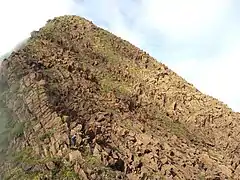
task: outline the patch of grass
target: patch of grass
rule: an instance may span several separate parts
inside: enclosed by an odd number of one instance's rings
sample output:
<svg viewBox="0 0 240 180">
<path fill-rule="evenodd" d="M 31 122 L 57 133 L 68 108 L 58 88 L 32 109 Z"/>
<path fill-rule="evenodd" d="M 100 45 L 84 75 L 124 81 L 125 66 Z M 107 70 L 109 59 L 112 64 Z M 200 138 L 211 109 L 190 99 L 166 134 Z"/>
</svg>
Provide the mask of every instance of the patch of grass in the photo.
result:
<svg viewBox="0 0 240 180">
<path fill-rule="evenodd" d="M 10 156 L 10 160 L 14 162 L 15 163 L 24 163 L 32 165 L 35 165 L 37 163 L 36 159 L 33 155 L 32 153 L 32 149 L 30 148 L 26 148 L 24 149 L 23 149 L 19 151 L 13 152 L 13 153 L 8 156 Z"/>
<path fill-rule="evenodd" d="M 154 125 L 155 124 L 152 128 L 156 130 L 157 133 L 159 130 L 155 128 L 157 127 L 161 127 L 167 130 L 172 134 L 176 135 L 177 137 L 186 139 L 191 140 L 194 138 L 189 131 L 186 126 L 186 125 L 178 121 L 174 120 L 167 116 L 166 116 L 164 112 L 160 112 L 162 111 L 157 107 L 153 106 L 150 105 L 145 111 L 147 111 L 148 117 L 149 118 L 155 121 Z M 144 110 L 145 109 L 141 110 L 144 111 Z"/>
<path fill-rule="evenodd" d="M 37 180 L 44 179 L 45 176 L 50 177 L 50 174 L 49 173 L 35 172 L 25 172 L 22 168 L 18 167 L 14 167 L 16 168 L 10 169 L 3 175 L 3 179 L 6 180 Z"/>
<path fill-rule="evenodd" d="M 64 166 L 56 176 L 56 178 L 58 178 L 64 180 L 79 180 L 79 179 L 78 175 L 74 172 L 73 168 L 66 166 Z"/>
<path fill-rule="evenodd" d="M 15 93 L 19 90 L 20 84 L 18 83 L 16 83 L 12 85 L 9 87 L 8 85 L 1 81 L 1 85 L 2 85 L 6 88 L 1 87 L 0 98 L 0 151 L 1 151 L 7 147 L 9 143 L 13 138 L 17 138 L 22 136 L 24 132 L 24 122 L 21 122 L 17 121 L 15 115 L 13 111 L 7 107 L 6 102 L 6 101 L 9 97 L 10 96 L 14 96 L 18 95 Z"/>
<path fill-rule="evenodd" d="M 24 132 L 25 123 L 23 122 L 18 122 L 18 124 L 17 122 L 11 131 L 12 136 L 15 137 L 19 137 L 23 136 Z"/>
<path fill-rule="evenodd" d="M 103 79 L 101 82 L 101 88 L 103 92 L 107 93 L 113 90 L 113 86 L 111 85 L 113 85 L 113 81 L 111 79 L 105 78 L 107 79 Z"/>
<path fill-rule="evenodd" d="M 0 157 L 4 157 L 5 152 L 9 149 L 8 148 L 10 141 L 14 138 L 19 138 L 23 136 L 24 132 L 24 123 L 22 122 L 13 122 L 15 123 L 8 125 L 11 126 L 7 128 L 0 133 Z"/>
<path fill-rule="evenodd" d="M 131 88 L 130 88 L 128 83 L 124 82 L 120 82 L 116 80 L 113 77 L 107 76 L 105 78 L 100 81 L 101 86 L 101 90 L 106 93 L 112 92 L 111 91 L 116 93 L 117 94 L 126 95 L 130 95 L 131 91 Z"/>
<path fill-rule="evenodd" d="M 10 169 L 5 173 L 4 178 L 5 179 L 9 179 L 30 180 L 34 180 L 34 179 L 38 180 L 43 178 L 47 176 L 50 179 L 54 179 L 73 180 L 77 180 L 79 179 L 77 175 L 74 171 L 70 166 L 64 164 L 60 158 L 48 157 L 43 158 L 35 155 L 32 149 L 30 147 L 28 148 L 23 149 L 20 151 L 14 152 L 10 154 L 8 160 L 13 163 L 14 167 Z M 37 171 L 26 171 L 20 166 L 24 165 L 22 164 L 32 166 L 39 165 L 44 166 L 44 165 L 49 162 L 53 162 L 55 164 L 55 168 L 53 170 L 49 171 L 44 169 L 44 168 Z"/>
<path fill-rule="evenodd" d="M 14 168 L 10 170 L 9 170 L 6 172 L 5 173 L 3 176 L 4 179 L 7 180 L 17 180 L 17 179 L 21 180 L 23 177 L 25 173 L 24 172 L 21 168 L 15 167 L 17 168 Z M 26 177 L 23 178 L 27 179 Z"/>
<path fill-rule="evenodd" d="M 91 169 L 94 169 L 98 171 L 99 175 L 101 174 L 101 177 L 105 179 L 115 179 L 116 177 L 116 172 L 109 167 L 106 167 L 99 158 L 92 155 L 87 155 L 85 158 L 86 162 L 85 160 L 85 167 L 87 167 Z"/>
<path fill-rule="evenodd" d="M 42 141 L 43 141 L 47 138 L 48 138 L 52 137 L 55 132 L 55 129 L 52 129 L 48 131 L 43 134 L 38 138 Z"/>
<path fill-rule="evenodd" d="M 44 164 L 51 161 L 53 162 L 57 162 L 57 158 L 47 157 L 43 158 L 39 156 L 36 155 L 31 147 L 27 147 L 19 151 L 12 152 L 9 156 L 8 160 L 9 160 L 15 163 L 16 164 L 20 164 L 24 163 L 30 165 Z"/>
<path fill-rule="evenodd" d="M 1 132 L 0 137 L 0 150 L 1 154 L 0 157 L 4 157 L 4 153 L 7 149 L 9 144 L 10 135 L 9 137 L 9 131 L 5 130 L 6 131 Z"/>
<path fill-rule="evenodd" d="M 86 158 L 86 162 L 89 166 L 94 167 L 96 166 L 97 167 L 102 165 L 101 160 L 98 158 L 92 155 L 88 155 Z"/>
<path fill-rule="evenodd" d="M 143 173 L 143 175 L 142 179 L 156 179 L 165 180 L 167 179 L 163 176 L 165 175 L 163 175 L 159 172 L 153 172 L 149 169 L 148 173 Z"/>
<path fill-rule="evenodd" d="M 174 134 L 179 137 L 186 137 L 188 135 L 188 131 L 186 127 L 181 123 L 180 122 L 167 119 L 165 119 L 164 122 L 165 126 L 170 129 L 170 131 Z"/>
<path fill-rule="evenodd" d="M 206 179 L 204 174 L 200 174 L 198 177 L 198 180 L 205 180 Z"/>
<path fill-rule="evenodd" d="M 201 136 L 199 136 L 198 132 L 192 132 L 188 129 L 186 124 L 180 122 L 175 120 L 172 120 L 171 118 L 164 116 L 161 118 L 157 118 L 157 120 L 158 122 L 155 123 L 162 123 L 158 125 L 166 129 L 172 134 L 176 135 L 178 138 L 182 138 L 186 140 L 191 141 L 193 143 L 198 143 L 202 141 L 201 138 Z"/>
</svg>

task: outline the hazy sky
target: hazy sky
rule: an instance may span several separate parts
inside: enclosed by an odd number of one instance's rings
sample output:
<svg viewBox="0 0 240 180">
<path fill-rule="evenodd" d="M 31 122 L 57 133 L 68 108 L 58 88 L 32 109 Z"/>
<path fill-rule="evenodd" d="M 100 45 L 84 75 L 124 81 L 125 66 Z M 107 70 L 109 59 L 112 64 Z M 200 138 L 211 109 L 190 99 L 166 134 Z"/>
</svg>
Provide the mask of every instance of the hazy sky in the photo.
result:
<svg viewBox="0 0 240 180">
<path fill-rule="evenodd" d="M 240 111 L 240 82 L 238 79 L 240 72 L 239 68 L 240 62 L 240 0 L 135 0 L 19 0 L 0 0 L 0 55 L 4 54 L 22 40 L 26 38 L 32 30 L 36 30 L 45 24 L 47 20 L 56 16 L 67 14 L 76 14 L 85 17 L 100 26 L 127 40 L 146 51 L 158 60 L 162 62 L 187 80 L 192 83 L 202 92 L 211 95 L 228 104 L 233 110 Z"/>
</svg>

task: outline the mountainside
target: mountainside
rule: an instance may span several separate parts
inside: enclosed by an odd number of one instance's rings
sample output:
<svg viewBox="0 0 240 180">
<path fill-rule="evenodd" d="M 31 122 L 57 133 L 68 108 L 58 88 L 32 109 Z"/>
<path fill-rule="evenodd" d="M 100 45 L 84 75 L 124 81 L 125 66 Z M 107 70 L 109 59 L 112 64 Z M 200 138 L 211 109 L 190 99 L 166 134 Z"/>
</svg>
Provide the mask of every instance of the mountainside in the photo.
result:
<svg viewBox="0 0 240 180">
<path fill-rule="evenodd" d="M 194 87 L 163 64 L 159 63 L 145 52 L 116 36 L 96 26 L 92 22 L 77 16 L 61 16 L 48 21 L 46 25 L 38 31 L 34 32 L 24 47 L 13 53 L 1 63 L 1 121 L 7 121 L 6 126 L 0 137 L 0 167 L 1 179 L 30 179 L 73 179 L 94 180 L 127 179 L 131 180 L 174 179 L 240 179 L 240 136 L 239 113 L 234 112 L 224 104 L 216 99 L 201 93 Z"/>
</svg>

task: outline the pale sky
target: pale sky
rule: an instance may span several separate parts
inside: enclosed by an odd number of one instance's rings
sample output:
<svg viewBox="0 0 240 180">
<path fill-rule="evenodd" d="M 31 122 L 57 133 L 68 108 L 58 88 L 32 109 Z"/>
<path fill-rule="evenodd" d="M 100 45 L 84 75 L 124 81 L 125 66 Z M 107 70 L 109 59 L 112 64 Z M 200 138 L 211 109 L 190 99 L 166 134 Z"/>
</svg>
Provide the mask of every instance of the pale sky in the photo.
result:
<svg viewBox="0 0 240 180">
<path fill-rule="evenodd" d="M 165 64 L 174 71 L 191 83 L 202 92 L 213 96 L 227 104 L 234 110 L 240 112 L 240 84 L 238 80 L 240 73 L 238 69 L 240 62 L 240 0 L 141 0 L 20 0 L 0 0 L 0 56 L 11 50 L 18 43 L 28 37 L 30 32 L 39 28 L 44 25 L 47 20 L 56 16 L 68 14 L 74 14 L 82 16 L 92 21 L 99 26 L 129 41 L 147 52 L 159 61 Z"/>
</svg>

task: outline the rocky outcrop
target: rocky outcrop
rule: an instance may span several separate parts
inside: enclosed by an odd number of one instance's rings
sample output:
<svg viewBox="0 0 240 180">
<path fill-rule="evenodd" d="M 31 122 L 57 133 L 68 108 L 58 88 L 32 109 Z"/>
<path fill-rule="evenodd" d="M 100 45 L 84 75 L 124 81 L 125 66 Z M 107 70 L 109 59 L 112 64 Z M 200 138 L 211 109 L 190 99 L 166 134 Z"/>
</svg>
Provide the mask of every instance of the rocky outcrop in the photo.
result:
<svg viewBox="0 0 240 180">
<path fill-rule="evenodd" d="M 131 44 L 98 27 L 85 19 L 75 16 L 61 16 L 50 21 L 30 38 L 25 46 L 3 61 L 1 67 L 1 114 L 8 119 L 7 131 L 2 136 L 1 163 L 1 169 L 2 179 L 89 179 L 93 180 L 108 179 L 203 179 L 236 179 L 240 178 L 239 153 L 239 114 L 234 112 L 224 104 L 213 98 L 203 94 L 171 70 Z"/>
</svg>

